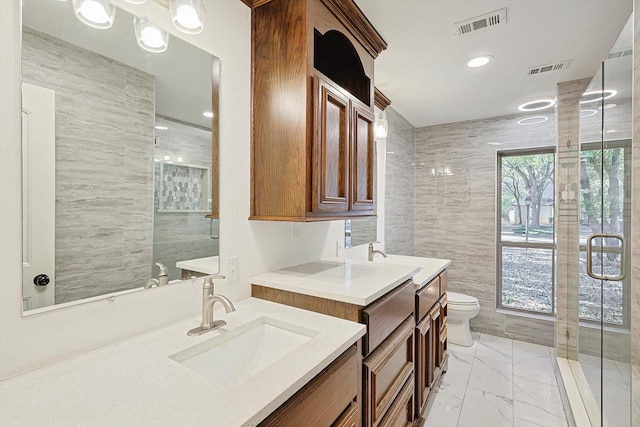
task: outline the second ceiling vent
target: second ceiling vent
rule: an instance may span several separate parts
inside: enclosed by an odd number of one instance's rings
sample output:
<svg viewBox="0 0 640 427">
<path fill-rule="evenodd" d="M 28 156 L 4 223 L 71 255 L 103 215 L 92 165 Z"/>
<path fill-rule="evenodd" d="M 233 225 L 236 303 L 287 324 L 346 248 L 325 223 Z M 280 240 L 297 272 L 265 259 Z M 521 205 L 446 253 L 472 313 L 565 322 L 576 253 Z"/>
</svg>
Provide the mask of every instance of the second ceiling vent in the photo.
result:
<svg viewBox="0 0 640 427">
<path fill-rule="evenodd" d="M 503 8 L 498 10 L 466 20 L 458 22 L 454 24 L 455 35 L 465 35 L 482 29 L 504 24 L 507 22 L 507 8 Z"/>
</svg>

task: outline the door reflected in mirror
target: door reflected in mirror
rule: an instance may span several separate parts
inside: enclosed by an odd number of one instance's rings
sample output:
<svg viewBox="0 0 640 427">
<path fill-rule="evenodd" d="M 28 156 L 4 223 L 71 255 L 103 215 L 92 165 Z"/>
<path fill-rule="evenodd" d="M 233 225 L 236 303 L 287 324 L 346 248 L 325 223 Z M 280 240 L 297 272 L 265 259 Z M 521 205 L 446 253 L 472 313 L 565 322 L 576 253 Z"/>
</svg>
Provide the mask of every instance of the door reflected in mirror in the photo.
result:
<svg viewBox="0 0 640 427">
<path fill-rule="evenodd" d="M 175 37 L 170 38 L 168 49 L 162 53 L 147 52 L 138 46 L 133 29 L 133 15 L 118 9 L 113 27 L 107 30 L 92 29 L 75 18 L 70 2 L 24 0 L 23 6 L 22 64 L 23 89 L 23 310 L 30 310 L 94 299 L 106 295 L 143 289 L 148 280 L 159 276 L 158 263 L 165 264 L 169 282 L 180 278 L 183 272 L 176 264 L 203 259 L 208 260 L 206 271 L 218 270 L 218 106 L 219 59 Z"/>
</svg>

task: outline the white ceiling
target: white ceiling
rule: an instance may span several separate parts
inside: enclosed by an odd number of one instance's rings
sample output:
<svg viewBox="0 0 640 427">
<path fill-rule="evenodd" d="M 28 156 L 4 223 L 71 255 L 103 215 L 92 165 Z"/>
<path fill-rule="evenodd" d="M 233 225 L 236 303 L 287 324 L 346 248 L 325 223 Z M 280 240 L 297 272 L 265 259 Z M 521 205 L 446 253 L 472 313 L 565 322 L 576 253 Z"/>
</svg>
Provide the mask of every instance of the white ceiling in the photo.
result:
<svg viewBox="0 0 640 427">
<path fill-rule="evenodd" d="M 518 113 L 517 106 L 531 99 L 554 96 L 556 83 L 593 76 L 616 40 L 632 10 L 632 0 L 354 0 L 390 46 L 375 61 L 375 86 L 392 100 L 392 107 L 417 127 Z M 507 7 L 507 23 L 461 36 L 455 35 L 454 23 L 500 9 Z M 568 68 L 535 76 L 526 76 L 529 67 L 567 60 L 572 60 Z M 464 64 L 466 60 L 477 55 L 491 55 L 495 59 L 488 65 L 478 69 L 469 69 Z"/>
</svg>

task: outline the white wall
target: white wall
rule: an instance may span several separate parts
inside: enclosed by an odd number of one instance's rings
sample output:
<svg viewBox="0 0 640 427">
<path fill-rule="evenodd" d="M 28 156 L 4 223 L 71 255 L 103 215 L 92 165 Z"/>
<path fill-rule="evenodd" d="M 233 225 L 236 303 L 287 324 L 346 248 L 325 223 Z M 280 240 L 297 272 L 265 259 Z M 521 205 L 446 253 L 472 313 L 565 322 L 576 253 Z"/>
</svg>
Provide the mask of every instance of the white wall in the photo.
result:
<svg viewBox="0 0 640 427">
<path fill-rule="evenodd" d="M 188 284 L 171 286 L 117 297 L 114 301 L 103 300 L 25 317 L 21 313 L 21 207 L 20 86 L 20 22 L 19 1 L 0 1 L 0 138 L 0 180 L 3 184 L 3 199 L 0 208 L 0 379 L 26 371 L 169 324 L 176 320 L 199 315 L 201 290 Z M 179 36 L 218 56 L 222 62 L 222 78 L 220 98 L 220 137 L 221 271 L 226 272 L 225 258 L 238 255 L 240 280 L 236 283 L 217 286 L 217 291 L 237 301 L 250 295 L 249 276 L 335 254 L 336 240 L 343 239 L 344 221 L 307 224 L 296 224 L 249 221 L 250 166 L 250 9 L 239 0 L 217 0 L 207 3 L 207 24 L 205 32 L 199 36 Z M 111 1 L 135 14 L 146 16 L 172 33 L 178 35 L 170 23 L 168 11 L 153 1 L 137 7 L 120 0 Z"/>
</svg>

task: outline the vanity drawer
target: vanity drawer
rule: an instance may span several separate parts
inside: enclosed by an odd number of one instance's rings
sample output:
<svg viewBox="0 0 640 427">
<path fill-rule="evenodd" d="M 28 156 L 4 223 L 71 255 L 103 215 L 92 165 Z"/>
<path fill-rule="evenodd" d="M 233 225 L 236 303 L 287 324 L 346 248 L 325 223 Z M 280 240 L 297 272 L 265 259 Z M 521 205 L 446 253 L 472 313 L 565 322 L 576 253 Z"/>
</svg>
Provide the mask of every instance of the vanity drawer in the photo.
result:
<svg viewBox="0 0 640 427">
<path fill-rule="evenodd" d="M 363 416 L 365 420 L 365 426 L 377 426 L 389 409 L 396 398 L 401 392 L 408 378 L 413 378 L 414 364 L 414 334 L 415 322 L 411 315 L 402 324 L 393 334 L 368 357 L 363 362 L 364 391 Z M 413 383 L 411 383 L 411 391 L 413 394 Z"/>
<path fill-rule="evenodd" d="M 379 425 L 381 427 L 410 427 L 413 425 L 414 415 L 413 377 L 410 377 L 401 391 L 393 405 L 383 419 Z"/>
<path fill-rule="evenodd" d="M 440 281 L 440 293 L 441 295 L 446 293 L 447 289 L 447 279 L 448 275 L 447 270 L 445 270 L 439 275 Z"/>
<path fill-rule="evenodd" d="M 441 318 L 440 325 L 441 329 L 446 325 L 448 316 L 448 301 L 447 294 L 443 294 L 439 300 L 440 312 Z"/>
<path fill-rule="evenodd" d="M 416 308 L 416 320 L 419 321 L 424 317 L 438 300 L 439 296 L 439 277 L 436 277 L 422 288 L 416 292 L 415 300 Z"/>
<path fill-rule="evenodd" d="M 346 409 L 340 417 L 331 427 L 360 427 L 359 407 L 358 403 L 353 402 L 350 407 Z"/>
<path fill-rule="evenodd" d="M 347 408 L 352 407 L 356 398 L 360 384 L 360 361 L 356 345 L 349 349 L 299 391 L 259 424 L 259 426 L 272 426 L 285 427 L 312 426 L 323 427 L 330 426 L 340 418 Z"/>
<path fill-rule="evenodd" d="M 367 333 L 363 340 L 363 355 L 366 356 L 373 351 L 409 316 L 413 314 L 414 308 L 414 297 L 415 293 L 412 280 L 409 280 L 397 288 L 381 298 L 376 302 L 365 308 L 362 313 L 362 321 L 367 327 Z"/>
</svg>

